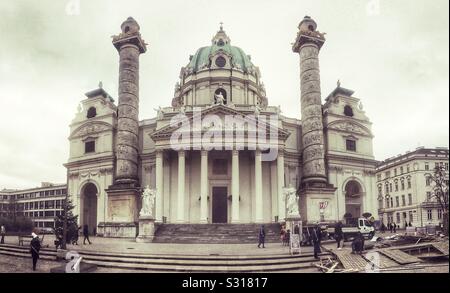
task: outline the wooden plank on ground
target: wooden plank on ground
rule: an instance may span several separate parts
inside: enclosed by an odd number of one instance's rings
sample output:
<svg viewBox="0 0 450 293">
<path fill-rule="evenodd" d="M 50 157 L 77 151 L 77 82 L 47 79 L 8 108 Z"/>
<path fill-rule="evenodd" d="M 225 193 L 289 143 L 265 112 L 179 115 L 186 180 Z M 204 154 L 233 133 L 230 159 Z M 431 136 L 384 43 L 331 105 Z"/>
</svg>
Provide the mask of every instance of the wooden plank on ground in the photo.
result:
<svg viewBox="0 0 450 293">
<path fill-rule="evenodd" d="M 378 251 L 378 252 L 393 260 L 398 263 L 402 265 L 421 262 L 423 261 L 421 260 L 415 256 L 410 255 L 398 249 L 382 249 Z"/>
<path fill-rule="evenodd" d="M 358 254 L 351 254 L 351 251 L 345 250 L 335 250 L 331 252 L 338 258 L 338 259 L 341 263 L 343 265 L 344 269 L 352 269 L 357 270 L 359 271 L 364 270 L 368 263 L 366 259 L 362 256 Z"/>
<path fill-rule="evenodd" d="M 447 241 L 443 242 L 435 242 L 431 243 L 433 247 L 439 251 L 446 256 L 450 255 L 449 254 L 449 242 Z"/>
</svg>

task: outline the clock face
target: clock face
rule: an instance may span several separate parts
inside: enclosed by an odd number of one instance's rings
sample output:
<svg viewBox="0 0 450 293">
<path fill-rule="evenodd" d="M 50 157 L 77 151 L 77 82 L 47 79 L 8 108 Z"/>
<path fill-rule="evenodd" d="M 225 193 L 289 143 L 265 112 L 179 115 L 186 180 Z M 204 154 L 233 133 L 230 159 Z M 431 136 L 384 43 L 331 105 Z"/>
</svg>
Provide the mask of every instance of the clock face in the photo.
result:
<svg viewBox="0 0 450 293">
<path fill-rule="evenodd" d="M 221 68 L 225 66 L 226 64 L 226 59 L 224 57 L 220 56 L 216 58 L 215 63 L 217 67 L 221 67 Z"/>
</svg>

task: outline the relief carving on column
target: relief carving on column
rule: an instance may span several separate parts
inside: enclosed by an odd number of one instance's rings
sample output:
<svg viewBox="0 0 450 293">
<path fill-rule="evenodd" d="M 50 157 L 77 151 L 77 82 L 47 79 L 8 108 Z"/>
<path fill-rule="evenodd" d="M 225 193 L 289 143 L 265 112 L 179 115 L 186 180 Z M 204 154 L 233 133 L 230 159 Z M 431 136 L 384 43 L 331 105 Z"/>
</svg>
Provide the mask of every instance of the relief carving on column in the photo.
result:
<svg viewBox="0 0 450 293">
<path fill-rule="evenodd" d="M 304 150 L 303 157 L 303 161 L 306 162 L 310 160 L 317 159 L 322 159 L 324 155 L 323 146 L 321 145 L 313 145 Z"/>
</svg>

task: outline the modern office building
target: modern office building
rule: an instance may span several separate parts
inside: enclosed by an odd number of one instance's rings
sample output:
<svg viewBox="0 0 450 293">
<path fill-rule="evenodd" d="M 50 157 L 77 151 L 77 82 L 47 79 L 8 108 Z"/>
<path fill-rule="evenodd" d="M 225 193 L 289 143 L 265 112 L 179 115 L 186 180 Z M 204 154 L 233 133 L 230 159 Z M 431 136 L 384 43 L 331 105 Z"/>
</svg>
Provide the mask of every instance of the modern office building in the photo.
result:
<svg viewBox="0 0 450 293">
<path fill-rule="evenodd" d="M 16 190 L 6 189 L 0 190 L 0 217 L 30 217 L 36 227 L 43 228 L 53 228 L 55 217 L 61 214 L 67 191 L 67 184 L 62 184 L 42 183 L 40 187 L 22 190 Z"/>
</svg>

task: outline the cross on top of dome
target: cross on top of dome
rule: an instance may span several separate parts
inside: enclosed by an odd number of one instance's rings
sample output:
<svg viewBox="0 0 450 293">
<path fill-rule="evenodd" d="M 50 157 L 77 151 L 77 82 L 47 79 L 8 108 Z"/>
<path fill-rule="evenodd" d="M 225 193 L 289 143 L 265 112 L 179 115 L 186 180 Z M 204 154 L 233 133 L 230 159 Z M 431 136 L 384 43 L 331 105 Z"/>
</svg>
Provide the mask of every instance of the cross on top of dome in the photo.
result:
<svg viewBox="0 0 450 293">
<path fill-rule="evenodd" d="M 219 46 L 223 46 L 227 44 L 230 44 L 230 39 L 227 35 L 223 29 L 223 22 L 220 22 L 220 29 L 213 38 L 212 40 L 212 44 L 215 45 Z"/>
</svg>

